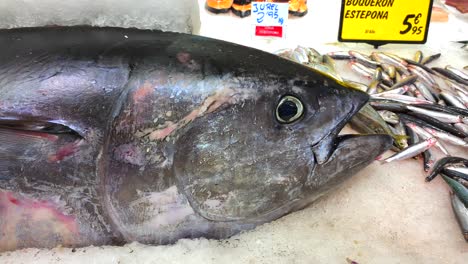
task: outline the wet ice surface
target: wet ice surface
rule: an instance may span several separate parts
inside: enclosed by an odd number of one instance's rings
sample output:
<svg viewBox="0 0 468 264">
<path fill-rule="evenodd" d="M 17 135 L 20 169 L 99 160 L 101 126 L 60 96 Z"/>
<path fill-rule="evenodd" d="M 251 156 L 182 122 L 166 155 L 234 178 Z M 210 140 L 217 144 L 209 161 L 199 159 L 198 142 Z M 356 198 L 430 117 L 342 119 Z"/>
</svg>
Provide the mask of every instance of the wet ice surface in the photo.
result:
<svg viewBox="0 0 468 264">
<path fill-rule="evenodd" d="M 74 1 L 42 0 L 38 1 L 30 0 L 0 0 L 0 28 L 5 28 L 60 25 L 64 26 L 77 25 L 133 27 L 147 29 L 157 29 L 167 31 L 173 31 L 189 33 L 198 31 L 200 22 L 199 17 L 198 6 L 196 2 L 192 0 L 141 0 L 137 1 L 127 0 L 86 0 Z"/>
<path fill-rule="evenodd" d="M 464 240 L 451 210 L 448 187 L 440 177 L 429 183 L 425 182 L 421 162 L 412 159 L 383 165 L 375 162 L 337 189 L 308 208 L 229 239 L 220 241 L 203 239 L 191 240 L 181 240 L 177 244 L 168 246 L 148 246 L 134 243 L 121 247 L 90 247 L 73 250 L 68 248 L 58 248 L 50 250 L 27 249 L 14 252 L 0 253 L 0 263 L 178 263 L 346 263 L 346 258 L 362 263 L 465 263 L 468 256 L 468 246 Z"/>
</svg>

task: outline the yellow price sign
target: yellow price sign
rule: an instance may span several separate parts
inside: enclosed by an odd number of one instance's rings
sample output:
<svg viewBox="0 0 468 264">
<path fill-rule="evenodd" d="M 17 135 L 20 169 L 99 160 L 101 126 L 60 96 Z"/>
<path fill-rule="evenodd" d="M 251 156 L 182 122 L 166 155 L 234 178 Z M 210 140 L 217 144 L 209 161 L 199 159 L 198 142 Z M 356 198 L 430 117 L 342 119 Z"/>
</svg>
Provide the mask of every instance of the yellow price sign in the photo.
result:
<svg viewBox="0 0 468 264">
<path fill-rule="evenodd" d="M 387 43 L 424 43 L 426 42 L 432 6 L 432 0 L 343 0 L 341 9 L 340 26 L 338 40 L 346 42 L 366 42 L 377 46 Z"/>
</svg>

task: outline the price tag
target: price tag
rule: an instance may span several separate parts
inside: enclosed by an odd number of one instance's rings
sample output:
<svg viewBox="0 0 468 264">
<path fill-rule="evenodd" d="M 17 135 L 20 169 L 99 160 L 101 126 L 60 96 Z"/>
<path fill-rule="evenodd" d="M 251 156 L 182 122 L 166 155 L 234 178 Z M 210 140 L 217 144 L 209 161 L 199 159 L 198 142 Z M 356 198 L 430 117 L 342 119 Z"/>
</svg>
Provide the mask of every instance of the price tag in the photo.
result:
<svg viewBox="0 0 468 264">
<path fill-rule="evenodd" d="M 339 34 L 338 39 L 345 42 L 365 42 L 377 45 L 381 45 L 387 43 L 424 43 L 426 42 L 433 0 L 342 0 Z"/>
<path fill-rule="evenodd" d="M 288 10 L 289 4 L 287 3 L 256 2 L 252 2 L 252 18 L 254 19 L 255 31 L 255 36 L 285 38 L 284 30 L 288 17 Z"/>
</svg>

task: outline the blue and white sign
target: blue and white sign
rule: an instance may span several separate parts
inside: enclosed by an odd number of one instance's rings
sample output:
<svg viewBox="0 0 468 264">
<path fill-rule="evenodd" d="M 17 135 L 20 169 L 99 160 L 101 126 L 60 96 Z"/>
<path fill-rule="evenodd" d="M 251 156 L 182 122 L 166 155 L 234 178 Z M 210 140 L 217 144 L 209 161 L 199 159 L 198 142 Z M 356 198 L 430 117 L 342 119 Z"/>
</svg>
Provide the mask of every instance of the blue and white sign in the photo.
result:
<svg viewBox="0 0 468 264">
<path fill-rule="evenodd" d="M 289 3 L 281 3 L 259 2 L 252 2 L 252 16 L 256 27 L 255 32 L 255 36 L 261 36 L 284 37 L 284 31 L 283 29 L 286 24 L 288 17 L 288 13 Z"/>
</svg>

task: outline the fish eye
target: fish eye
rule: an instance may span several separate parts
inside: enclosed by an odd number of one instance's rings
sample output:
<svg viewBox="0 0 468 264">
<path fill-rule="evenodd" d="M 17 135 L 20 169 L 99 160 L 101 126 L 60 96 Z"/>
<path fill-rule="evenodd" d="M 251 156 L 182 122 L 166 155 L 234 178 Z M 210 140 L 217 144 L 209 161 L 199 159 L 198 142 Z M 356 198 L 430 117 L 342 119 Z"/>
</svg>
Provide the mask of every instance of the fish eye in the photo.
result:
<svg viewBox="0 0 468 264">
<path fill-rule="evenodd" d="M 278 104 L 276 108 L 276 117 L 277 121 L 284 124 L 288 124 L 293 122 L 299 119 L 302 115 L 304 111 L 304 108 L 302 102 L 296 97 L 289 95 L 283 97 Z"/>
</svg>

